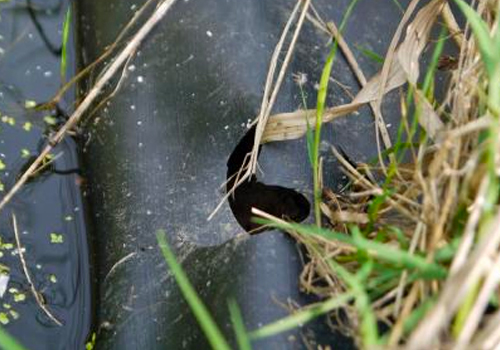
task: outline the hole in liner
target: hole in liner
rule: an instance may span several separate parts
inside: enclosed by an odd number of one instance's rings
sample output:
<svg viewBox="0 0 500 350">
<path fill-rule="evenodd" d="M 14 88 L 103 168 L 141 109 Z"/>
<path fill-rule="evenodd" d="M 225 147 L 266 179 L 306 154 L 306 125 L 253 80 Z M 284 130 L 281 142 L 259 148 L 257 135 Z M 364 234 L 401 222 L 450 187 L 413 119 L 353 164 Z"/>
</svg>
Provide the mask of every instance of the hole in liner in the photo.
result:
<svg viewBox="0 0 500 350">
<path fill-rule="evenodd" d="M 267 229 L 260 224 L 252 222 L 253 215 L 250 208 L 254 207 L 280 218 L 297 222 L 301 222 L 309 216 L 310 208 L 310 204 L 306 197 L 293 189 L 275 185 L 267 185 L 258 181 L 256 176 L 252 175 L 250 179 L 240 184 L 228 199 L 230 207 L 238 223 L 248 232 L 252 234 L 263 232 Z M 252 126 L 239 142 L 231 154 L 227 163 L 227 180 L 226 191 L 230 191 L 235 183 L 238 171 L 242 168 L 244 162 L 248 162 L 246 155 L 251 151 L 253 146 L 256 126 Z"/>
</svg>

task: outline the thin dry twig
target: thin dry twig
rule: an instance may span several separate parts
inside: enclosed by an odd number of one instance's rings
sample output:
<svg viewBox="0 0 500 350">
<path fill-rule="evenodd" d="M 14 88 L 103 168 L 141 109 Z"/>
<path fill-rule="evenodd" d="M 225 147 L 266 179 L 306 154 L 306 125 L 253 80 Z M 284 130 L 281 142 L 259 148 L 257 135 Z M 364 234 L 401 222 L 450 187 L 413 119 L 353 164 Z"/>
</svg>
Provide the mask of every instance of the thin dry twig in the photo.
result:
<svg viewBox="0 0 500 350">
<path fill-rule="evenodd" d="M 120 265 L 124 264 L 127 261 L 131 259 L 137 255 L 137 253 L 135 252 L 131 252 L 117 261 L 110 269 L 109 271 L 104 278 L 103 283 L 104 285 L 108 279 Z"/>
<path fill-rule="evenodd" d="M 463 34 L 456 20 L 454 15 L 448 2 L 447 2 L 444 7 L 442 15 L 445 22 L 450 32 L 458 47 L 460 48 L 464 45 L 465 39 Z"/>
<path fill-rule="evenodd" d="M 481 216 L 482 205 L 485 201 L 489 184 L 488 178 L 486 177 L 482 180 L 478 194 L 471 208 L 471 212 L 463 233 L 460 245 L 455 255 L 450 268 L 450 272 L 453 273 L 457 272 L 466 262 L 470 251 L 476 238 L 476 229 Z"/>
<path fill-rule="evenodd" d="M 25 260 L 23 250 L 21 244 L 19 235 L 18 230 L 17 220 L 15 215 L 13 212 L 12 216 L 12 220 L 14 231 L 17 248 L 24 273 L 30 287 L 30 289 L 38 305 L 47 316 L 50 319 L 59 326 L 64 326 L 51 312 L 47 307 L 42 296 L 40 292 L 38 292 L 34 284 Z"/>
<path fill-rule="evenodd" d="M 309 8 L 311 0 L 306 0 L 304 1 L 298 1 L 303 3 L 302 11 L 297 22 L 296 28 L 292 36 L 291 42 L 284 58 L 284 61 L 278 74 L 272 93 L 268 101 L 264 95 L 264 97 L 257 123 L 254 144 L 250 160 L 250 171 L 247 176 L 256 173 L 258 152 L 263 134 L 269 117 L 277 97 L 287 69 L 294 52 L 295 47 Z M 278 55 L 276 57 L 277 60 Z"/>
</svg>

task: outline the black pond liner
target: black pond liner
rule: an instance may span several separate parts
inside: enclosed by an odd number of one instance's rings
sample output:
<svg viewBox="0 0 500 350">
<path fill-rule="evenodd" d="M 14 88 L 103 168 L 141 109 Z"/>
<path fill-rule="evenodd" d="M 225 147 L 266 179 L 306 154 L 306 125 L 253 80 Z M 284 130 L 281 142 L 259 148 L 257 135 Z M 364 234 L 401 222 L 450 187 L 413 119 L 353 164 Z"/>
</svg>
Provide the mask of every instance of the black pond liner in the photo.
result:
<svg viewBox="0 0 500 350">
<path fill-rule="evenodd" d="M 155 233 L 159 229 L 165 230 L 178 258 L 197 291 L 225 334 L 234 343 L 227 305 L 228 298 L 235 298 L 242 311 L 246 327 L 251 330 L 287 315 L 288 311 L 280 304 L 292 300 L 303 306 L 313 301 L 314 297 L 300 293 L 298 279 L 303 266 L 298 247 L 285 233 L 270 231 L 246 238 L 234 238 L 242 232 L 227 203 L 210 222 L 207 218 L 223 195 L 227 159 L 247 129 L 246 124 L 257 115 L 270 57 L 295 2 L 282 0 L 197 0 L 179 1 L 154 30 L 129 64 L 120 90 L 94 118 L 89 142 L 84 151 L 95 240 L 97 283 L 97 349 L 208 349 L 209 345 L 171 276 L 158 248 Z M 79 22 L 78 43 L 82 67 L 95 60 L 112 41 L 141 4 L 136 0 L 82 1 L 77 2 Z M 309 78 L 304 87 L 309 108 L 315 105 L 315 90 L 328 49 L 328 39 L 308 22 L 299 38 L 297 49 L 275 107 L 275 112 L 296 110 L 301 105 L 302 96 L 290 73 L 305 72 Z M 376 155 L 373 120 L 366 107 L 356 116 L 340 120 L 324 127 L 325 182 L 334 189 L 341 185 L 342 177 L 327 144 L 340 145 L 351 158 L 365 160 Z M 259 161 L 264 174 L 258 180 L 294 189 L 311 199 L 311 173 L 305 141 L 301 140 L 263 145 Z M 346 31 L 347 41 L 383 54 L 401 16 L 401 10 L 392 2 L 361 2 L 352 16 Z M 305 326 L 255 343 L 255 349 L 305 349 L 304 340 L 338 349 L 354 349 L 352 341 L 327 327 L 324 318 Z M 315 1 L 316 8 L 325 19 L 340 22 L 350 0 L 338 1 Z M 351 72 L 339 54 L 332 76 L 346 86 L 358 86 Z M 331 83 L 328 105 L 345 103 L 351 99 L 338 84 Z M 381 67 L 360 54 L 358 59 L 367 75 L 372 75 Z M 392 106 L 398 106 L 398 96 L 392 95 L 385 100 Z M 397 120 L 398 108 L 393 108 L 386 121 Z"/>
</svg>

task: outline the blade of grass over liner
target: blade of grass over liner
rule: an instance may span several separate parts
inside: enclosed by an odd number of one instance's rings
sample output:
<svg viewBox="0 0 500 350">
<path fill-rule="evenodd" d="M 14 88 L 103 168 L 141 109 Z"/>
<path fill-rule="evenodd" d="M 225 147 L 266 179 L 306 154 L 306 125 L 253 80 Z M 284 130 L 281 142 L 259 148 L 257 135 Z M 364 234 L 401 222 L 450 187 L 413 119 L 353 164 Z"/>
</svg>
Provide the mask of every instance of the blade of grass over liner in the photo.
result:
<svg viewBox="0 0 500 350">
<path fill-rule="evenodd" d="M 392 181 L 398 170 L 398 166 L 403 160 L 407 149 L 411 150 L 416 146 L 420 146 L 423 141 L 415 142 L 413 140 L 418 128 L 419 122 L 419 117 L 422 112 L 421 105 L 418 105 L 414 111 L 410 129 L 406 138 L 411 142 L 403 142 L 404 123 L 400 123 L 397 134 L 395 145 L 393 146 L 396 157 L 393 158 L 396 162 L 391 161 L 388 175 L 384 182 L 384 193 Z M 447 32 L 446 27 L 442 27 L 440 34 L 434 49 L 432 57 L 422 84 L 422 90 L 425 97 L 429 99 L 432 92 L 433 83 L 439 60 L 440 57 L 443 50 Z M 412 85 L 409 85 L 406 100 L 406 107 L 402 107 L 403 113 L 407 115 L 408 113 L 408 106 L 411 106 L 414 101 L 414 96 L 416 87 Z"/>
<path fill-rule="evenodd" d="M 6 350 L 28 350 L 23 346 L 15 339 L 1 327 L 0 328 L 0 348 Z"/>
<path fill-rule="evenodd" d="M 249 337 L 246 330 L 240 310 L 235 300 L 232 299 L 228 301 L 228 306 L 233 326 L 238 344 L 240 350 L 250 350 L 252 349 Z"/>
<path fill-rule="evenodd" d="M 385 63 L 384 62 L 384 58 L 375 52 L 359 45 L 355 45 L 356 47 L 360 52 L 362 54 L 374 62 L 381 64 Z"/>
<path fill-rule="evenodd" d="M 363 346 L 364 349 L 379 344 L 379 338 L 376 318 L 371 307 L 370 300 L 366 291 L 363 285 L 366 279 L 370 273 L 373 267 L 373 262 L 369 261 L 363 264 L 356 275 L 352 274 L 339 264 L 332 259 L 328 259 L 328 263 L 331 269 L 336 272 L 339 277 L 347 284 L 349 289 L 354 295 L 355 301 L 355 305 L 361 318 L 360 330 Z"/>
<path fill-rule="evenodd" d="M 431 279 L 444 279 L 447 275 L 447 270 L 438 264 L 431 262 L 427 262 L 425 258 L 416 254 L 411 254 L 406 251 L 394 248 L 382 243 L 372 241 L 362 236 L 358 227 L 351 227 L 352 236 L 309 225 L 305 225 L 294 223 L 287 223 L 277 222 L 265 219 L 256 218 L 255 222 L 268 225 L 272 227 L 284 230 L 292 230 L 304 235 L 317 235 L 330 240 L 334 240 L 348 244 L 358 249 L 366 251 L 371 256 L 376 258 L 381 261 L 392 263 L 407 269 L 414 269 L 420 272 L 422 276 Z"/>
<path fill-rule="evenodd" d="M 493 74 L 495 66 L 499 59 L 500 51 L 500 47 L 495 48 L 495 43 L 490 36 L 488 27 L 475 10 L 463 0 L 455 0 L 455 2 L 467 19 L 468 23 L 470 24 L 480 50 L 482 59 L 490 78 Z M 496 34 L 498 36 L 498 28 Z"/>
<path fill-rule="evenodd" d="M 353 295 L 348 293 L 344 293 L 331 298 L 323 302 L 317 304 L 313 306 L 309 306 L 301 309 L 295 313 L 279 320 L 264 326 L 250 333 L 250 337 L 253 339 L 258 339 L 271 336 L 303 326 L 306 323 L 328 312 L 345 305 L 351 300 L 353 299 Z"/>
<path fill-rule="evenodd" d="M 395 162 L 391 161 L 388 174 L 384 182 L 383 188 L 384 194 L 374 200 L 370 206 L 371 210 L 375 209 L 371 214 L 370 220 L 374 221 L 378 215 L 378 210 L 382 204 L 384 204 L 390 191 L 390 184 L 397 173 L 399 164 L 403 161 L 407 149 L 412 150 L 413 145 L 420 145 L 422 141 L 415 143 L 413 139 L 417 132 L 419 123 L 419 117 L 422 112 L 422 105 L 417 105 L 413 115 L 410 129 L 406 138 L 411 142 L 403 142 L 404 123 L 400 123 L 397 134 L 395 144 L 393 147 L 396 157 L 394 158 Z M 422 84 L 422 90 L 425 97 L 430 98 L 434 79 L 438 64 L 439 59 L 443 50 L 447 32 L 446 27 L 442 27 L 440 34 L 434 49 L 432 57 Z M 409 86 L 406 101 L 406 106 L 410 106 L 414 100 L 414 86 Z M 372 209 L 372 206 L 378 199 L 377 207 Z"/>
<path fill-rule="evenodd" d="M 324 66 L 322 72 L 319 85 L 316 110 L 316 120 L 313 150 L 313 180 L 314 202 L 314 209 L 316 225 L 321 227 L 321 212 L 320 208 L 321 196 L 319 167 L 319 150 L 321 138 L 321 133 L 322 119 L 325 108 L 325 105 L 331 71 L 338 47 L 338 43 L 335 39 L 332 47 L 328 55 Z M 360 0 L 352 0 L 347 9 L 343 19 L 339 28 L 339 33 L 342 33 L 346 23 L 356 4 Z"/>
<path fill-rule="evenodd" d="M 310 117 L 307 112 L 306 115 L 306 140 L 308 156 L 308 159 L 312 167 L 314 163 L 313 158 L 314 137 L 312 131 L 309 121 L 309 117 Z M 306 98 L 306 94 L 303 88 L 302 83 L 298 84 L 301 95 L 302 101 L 302 106 L 305 111 L 307 111 L 308 110 Z"/>
<path fill-rule="evenodd" d="M 436 297 L 431 297 L 426 300 L 420 305 L 415 309 L 413 310 L 411 314 L 407 316 L 403 325 L 403 333 L 408 334 L 413 331 L 420 321 L 426 314 L 426 313 L 432 309 L 436 302 Z"/>
<path fill-rule="evenodd" d="M 61 80 L 64 84 L 65 79 L 67 64 L 67 52 L 69 39 L 69 35 L 71 20 L 71 7 L 68 7 L 68 9 L 66 13 L 64 22 L 63 27 L 62 38 L 61 61 L 60 72 Z"/>
<path fill-rule="evenodd" d="M 432 86 L 437 69 L 440 57 L 443 51 L 445 42 L 446 42 L 448 33 L 447 28 L 443 26 L 440 32 L 439 37 L 436 43 L 431 60 L 428 66 L 426 74 L 424 78 L 424 82 L 422 84 L 422 90 L 426 98 L 431 102 L 430 98 L 432 94 L 433 90 Z"/>
<path fill-rule="evenodd" d="M 399 2 L 398 0 L 392 0 L 392 1 L 398 8 L 403 14 L 405 10 L 403 7 Z"/>
<path fill-rule="evenodd" d="M 161 250 L 165 260 L 170 268 L 183 295 L 189 305 L 199 324 L 206 336 L 213 349 L 220 350 L 231 350 L 231 349 L 209 312 L 197 294 L 180 265 L 177 261 L 166 240 L 165 231 L 159 229 L 156 233 L 159 246 Z"/>
</svg>

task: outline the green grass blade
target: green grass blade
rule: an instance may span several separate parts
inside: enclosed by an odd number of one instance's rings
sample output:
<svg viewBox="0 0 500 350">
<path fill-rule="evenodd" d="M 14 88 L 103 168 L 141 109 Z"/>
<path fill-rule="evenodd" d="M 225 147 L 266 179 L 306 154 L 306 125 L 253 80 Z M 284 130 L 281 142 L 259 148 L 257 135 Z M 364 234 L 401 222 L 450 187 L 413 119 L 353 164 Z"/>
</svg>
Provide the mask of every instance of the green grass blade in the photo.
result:
<svg viewBox="0 0 500 350">
<path fill-rule="evenodd" d="M 4 350 L 25 350 L 27 349 L 23 346 L 15 339 L 2 328 L 0 326 L 0 348 Z"/>
<path fill-rule="evenodd" d="M 352 236 L 324 229 L 319 227 L 294 223 L 284 223 L 261 219 L 256 219 L 255 222 L 268 225 L 283 230 L 292 230 L 304 235 L 317 235 L 330 240 L 335 240 L 352 245 L 352 246 L 369 253 L 369 255 L 379 260 L 394 264 L 404 269 L 417 270 L 423 277 L 431 279 L 444 279 L 447 275 L 447 270 L 438 264 L 431 262 L 427 262 L 425 258 L 416 254 L 410 254 L 409 252 L 395 248 L 379 242 L 372 241 L 363 237 L 357 227 L 352 227 Z"/>
<path fill-rule="evenodd" d="M 397 6 L 399 10 L 403 13 L 405 12 L 405 10 L 401 4 L 400 4 L 398 0 L 392 0 L 393 3 Z"/>
<path fill-rule="evenodd" d="M 493 74 L 489 83 L 488 96 L 488 105 L 490 109 L 497 119 L 500 117 L 500 61 L 495 67 Z"/>
<path fill-rule="evenodd" d="M 443 26 L 439 35 L 439 38 L 437 42 L 430 62 L 428 66 L 426 74 L 422 86 L 422 90 L 425 96 L 428 98 L 430 97 L 431 89 L 437 69 L 438 63 L 444 48 L 444 44 L 446 40 L 447 31 L 446 27 Z"/>
<path fill-rule="evenodd" d="M 313 180 L 314 202 L 314 209 L 316 224 L 320 227 L 321 219 L 320 203 L 321 201 L 320 179 L 319 168 L 319 153 L 321 137 L 322 118 L 324 112 L 329 79 L 337 49 L 337 42 L 335 42 L 327 57 L 320 80 L 317 100 L 316 117 L 316 122 L 313 149 Z"/>
<path fill-rule="evenodd" d="M 426 259 L 420 256 L 411 254 L 406 251 L 391 247 L 382 243 L 372 241 L 363 237 L 360 232 L 358 227 L 353 227 L 351 230 L 353 238 L 353 245 L 360 249 L 369 251 L 371 256 L 376 257 L 380 260 L 382 260 L 406 267 L 406 268 L 415 269 L 422 273 L 422 277 L 426 277 L 432 279 L 444 279 L 447 275 L 447 270 L 439 265 L 434 263 L 427 262 Z"/>
<path fill-rule="evenodd" d="M 499 59 L 500 53 L 500 15 L 499 17 L 497 13 L 497 19 L 496 28 L 493 36 L 494 46 L 495 53 L 494 54 L 497 59 Z"/>
<path fill-rule="evenodd" d="M 496 63 L 500 59 L 495 54 L 496 51 L 494 43 L 491 37 L 487 26 L 478 13 L 463 0 L 455 0 L 456 4 L 464 14 L 470 24 L 480 50 L 483 62 L 490 77 L 493 75 Z"/>
<path fill-rule="evenodd" d="M 62 39 L 61 62 L 60 69 L 61 81 L 64 82 L 65 80 L 66 71 L 67 67 L 67 52 L 69 39 L 69 35 L 71 22 L 71 7 L 68 7 L 68 9 L 66 13 L 64 22 L 63 26 Z"/>
<path fill-rule="evenodd" d="M 431 297 L 428 299 L 424 300 L 422 304 L 417 307 L 405 320 L 403 326 L 403 330 L 404 334 L 410 334 L 416 327 L 420 321 L 426 315 L 428 311 L 430 311 L 436 302 L 436 297 Z"/>
<path fill-rule="evenodd" d="M 469 315 L 475 304 L 477 296 L 478 296 L 481 284 L 477 283 L 471 287 L 468 292 L 457 313 L 453 322 L 451 331 L 454 337 L 458 338 L 463 329 Z"/>
<path fill-rule="evenodd" d="M 321 223 L 321 213 L 320 209 L 321 195 L 321 190 L 319 187 L 319 181 L 320 177 L 319 170 L 319 152 L 321 137 L 322 118 L 324 113 L 329 81 L 333 64 L 336 54 L 338 45 L 337 41 L 334 41 L 323 68 L 320 80 L 317 99 L 316 114 L 316 120 L 313 150 L 313 181 L 314 203 L 314 210 L 316 223 L 319 227 Z M 347 9 L 338 32 L 342 33 L 345 25 L 356 4 L 360 0 L 352 0 Z"/>
<path fill-rule="evenodd" d="M 308 157 L 311 167 L 312 167 L 314 162 L 313 158 L 314 136 L 312 132 L 312 130 L 309 121 L 310 116 L 306 113 L 306 141 L 307 147 Z M 302 106 L 304 110 L 308 110 L 307 106 L 306 95 L 306 94 L 303 88 L 302 84 L 298 84 L 299 86 L 300 91 L 302 100 Z"/>
<path fill-rule="evenodd" d="M 344 282 L 348 285 L 349 289 L 354 295 L 356 308 L 358 309 L 358 313 L 361 318 L 360 332 L 361 334 L 363 344 L 363 348 L 367 348 L 379 344 L 379 338 L 376 318 L 371 307 L 371 302 L 365 289 L 363 281 L 359 278 L 360 276 L 354 275 L 349 272 L 342 266 L 331 259 L 328 262 L 330 266 Z M 361 267 L 360 271 L 364 271 L 359 275 L 366 275 L 372 268 L 373 264 L 371 261 L 366 263 Z"/>
<path fill-rule="evenodd" d="M 283 318 L 277 321 L 262 327 L 250 333 L 250 337 L 253 339 L 258 339 L 267 337 L 281 333 L 299 327 L 321 315 L 347 304 L 354 297 L 350 294 L 346 293 L 331 298 L 314 306 L 301 309 L 292 315 Z"/>
<path fill-rule="evenodd" d="M 166 240 L 165 233 L 163 230 L 158 230 L 156 234 L 159 246 L 165 259 L 173 274 L 182 293 L 189 305 L 199 324 L 214 350 L 231 350 L 227 342 L 207 309 L 197 294 L 179 263 L 177 261 Z"/>
<path fill-rule="evenodd" d="M 380 55 L 373 51 L 363 47 L 359 45 L 356 45 L 356 48 L 366 57 L 377 63 L 382 64 L 384 63 L 384 57 L 380 56 Z"/>
<path fill-rule="evenodd" d="M 245 327 L 241 313 L 239 308 L 235 300 L 229 300 L 228 303 L 229 310 L 234 330 L 235 330 L 236 337 L 238 344 L 240 350 L 250 350 L 252 349 L 249 337 Z"/>
<path fill-rule="evenodd" d="M 313 153 L 314 143 L 314 135 L 310 126 L 309 122 L 307 122 L 306 129 L 306 140 L 307 144 L 308 156 L 310 163 L 313 168 L 314 165 L 314 157 Z"/>
<path fill-rule="evenodd" d="M 459 247 L 461 241 L 461 237 L 454 237 L 449 243 L 442 247 L 436 250 L 435 254 L 434 259 L 437 262 L 450 262 L 454 257 Z"/>
</svg>

